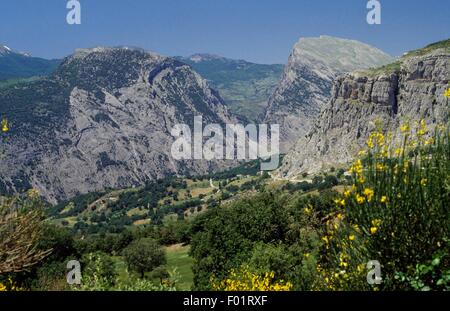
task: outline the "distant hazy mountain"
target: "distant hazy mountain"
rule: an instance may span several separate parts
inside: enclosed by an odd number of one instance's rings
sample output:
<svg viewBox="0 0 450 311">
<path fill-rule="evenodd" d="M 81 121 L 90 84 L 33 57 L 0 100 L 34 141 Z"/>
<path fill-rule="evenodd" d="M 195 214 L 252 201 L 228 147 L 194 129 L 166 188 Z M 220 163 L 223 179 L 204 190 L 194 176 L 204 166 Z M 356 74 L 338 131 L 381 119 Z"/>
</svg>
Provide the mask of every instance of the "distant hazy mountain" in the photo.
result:
<svg viewBox="0 0 450 311">
<path fill-rule="evenodd" d="M 0 81 L 3 80 L 18 78 L 26 78 L 34 76 L 44 76 L 50 74 L 55 69 L 59 62 L 59 60 L 48 60 L 40 58 L 32 57 L 26 54 L 17 52 L 4 45 L 0 45 Z"/>
<path fill-rule="evenodd" d="M 28 82 L 20 81 L 12 85 L 0 86 L 0 116 L 8 118 L 10 125 L 8 140 L 0 145 L 0 192 L 12 192 L 34 187 L 45 197 L 53 202 L 79 194 L 111 188 L 119 188 L 141 185 L 146 181 L 174 174 L 203 174 L 218 168 L 219 164 L 213 161 L 175 161 L 171 155 L 171 147 L 174 140 L 170 132 L 175 124 L 192 124 L 194 115 L 202 115 L 205 123 L 233 123 L 221 98 L 210 88 L 205 80 L 187 65 L 174 59 L 136 49 L 120 48 L 96 48 L 87 50 L 79 50 L 75 54 L 64 59 L 51 76 Z"/>
<path fill-rule="evenodd" d="M 280 124 L 281 151 L 286 153 L 298 139 L 306 134 L 314 120 L 330 97 L 333 81 L 337 76 L 343 73 L 365 68 L 376 67 L 389 63 L 393 60 L 389 55 L 375 48 L 357 41 L 342 39 L 326 36 L 321 36 L 317 38 L 302 38 L 294 47 L 284 71 L 283 77 L 276 90 L 270 99 L 265 115 L 265 123 Z"/>
<path fill-rule="evenodd" d="M 277 85 L 281 77 L 283 70 L 283 65 L 278 64 L 270 65 L 253 63 L 242 60 L 235 60 L 208 54 L 198 54 L 188 57 L 178 57 L 179 60 L 191 66 L 192 68 L 209 81 L 213 88 L 219 91 L 220 94 L 232 112 L 239 116 L 243 116 L 250 120 L 255 121 L 261 116 L 267 104 L 267 100 L 273 92 Z"/>
</svg>

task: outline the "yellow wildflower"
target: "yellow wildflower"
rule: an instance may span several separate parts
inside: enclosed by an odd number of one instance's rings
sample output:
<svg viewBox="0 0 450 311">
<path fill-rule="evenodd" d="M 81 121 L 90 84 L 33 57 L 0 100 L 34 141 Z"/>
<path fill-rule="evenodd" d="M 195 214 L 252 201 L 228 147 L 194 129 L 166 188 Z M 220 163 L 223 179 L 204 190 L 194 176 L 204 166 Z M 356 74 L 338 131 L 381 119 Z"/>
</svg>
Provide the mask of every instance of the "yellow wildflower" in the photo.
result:
<svg viewBox="0 0 450 311">
<path fill-rule="evenodd" d="M 364 156 L 368 153 L 367 152 L 366 150 L 362 150 L 358 152 L 358 156 Z"/>
<path fill-rule="evenodd" d="M 7 132 L 9 131 L 8 120 L 5 118 L 4 118 L 1 123 L 2 127 L 2 132 L 6 133 Z"/>
<path fill-rule="evenodd" d="M 450 98 L 450 88 L 446 90 L 444 94 L 445 97 Z"/>
<path fill-rule="evenodd" d="M 359 158 L 352 166 L 350 170 L 351 173 L 361 174 L 363 169 L 361 160 Z"/>
<path fill-rule="evenodd" d="M 376 137 L 376 141 L 379 146 L 380 146 L 384 145 L 385 137 L 382 133 L 377 133 Z"/>
<path fill-rule="evenodd" d="M 363 194 L 367 197 L 367 201 L 370 202 L 371 202 L 372 199 L 374 195 L 374 191 L 373 190 L 369 188 L 365 188 L 363 193 L 365 193 Z"/>
<path fill-rule="evenodd" d="M 345 206 L 346 202 L 345 199 L 337 199 L 333 201 L 336 203 L 334 204 L 341 206 Z"/>
<path fill-rule="evenodd" d="M 292 283 L 281 280 L 277 282 L 274 282 L 275 274 L 274 272 L 267 272 L 262 275 L 257 274 L 249 271 L 248 267 L 241 267 L 241 270 L 236 273 L 235 269 L 231 271 L 229 278 L 218 282 L 213 276 L 210 280 L 213 288 L 217 290 L 232 291 L 288 291 L 292 289 L 293 285 Z"/>
<path fill-rule="evenodd" d="M 377 231 L 378 230 L 377 227 L 371 227 L 370 230 L 371 234 L 375 234 Z"/>
<path fill-rule="evenodd" d="M 387 196 L 382 196 L 380 201 L 382 202 L 380 203 L 386 203 L 387 201 Z"/>
<path fill-rule="evenodd" d="M 369 137 L 366 143 L 369 148 L 369 149 L 373 149 L 375 145 L 375 143 L 379 146 L 383 146 L 384 144 L 385 138 L 383 134 L 378 132 L 373 132 Z"/>
<path fill-rule="evenodd" d="M 39 198 L 40 195 L 38 190 L 34 188 L 27 190 L 27 196 L 31 199 L 35 199 Z"/>
<path fill-rule="evenodd" d="M 311 208 L 306 207 L 305 206 L 304 211 L 306 214 L 311 214 L 312 211 Z"/>
<path fill-rule="evenodd" d="M 381 225 L 381 220 L 379 219 L 373 219 L 375 220 L 371 220 L 373 221 L 371 222 L 373 226 L 377 227 Z"/>
<path fill-rule="evenodd" d="M 433 145 L 435 142 L 433 138 L 430 138 L 426 140 L 425 143 L 426 146 L 431 145 Z"/>
<path fill-rule="evenodd" d="M 365 265 L 363 264 L 359 264 L 357 267 L 357 271 L 360 273 L 362 273 L 364 270 Z"/>
<path fill-rule="evenodd" d="M 350 235 L 349 234 L 348 239 L 351 241 L 355 240 L 355 236 L 354 235 Z"/>
<path fill-rule="evenodd" d="M 349 197 L 351 196 L 351 191 L 349 190 L 345 190 L 344 193 L 344 197 L 348 198 Z"/>
<path fill-rule="evenodd" d="M 399 156 L 402 155 L 403 151 L 403 149 L 401 148 L 396 148 L 394 152 L 395 156 Z"/>
<path fill-rule="evenodd" d="M 421 186 L 425 187 L 427 184 L 428 180 L 426 178 L 422 178 L 420 182 Z"/>
<path fill-rule="evenodd" d="M 381 163 L 377 163 L 376 167 L 378 171 L 385 171 L 387 167 L 387 166 Z"/>
<path fill-rule="evenodd" d="M 365 201 L 365 197 L 361 196 L 358 194 L 357 193 L 356 199 L 358 204 L 363 204 Z"/>
<path fill-rule="evenodd" d="M 425 121 L 423 119 L 420 121 L 420 125 L 418 130 L 417 133 L 418 136 L 422 136 L 426 134 L 427 133 L 427 129 Z"/>
<path fill-rule="evenodd" d="M 405 133 L 410 132 L 410 128 L 408 123 L 404 123 L 406 124 L 401 125 L 400 129 L 402 133 Z"/>
</svg>

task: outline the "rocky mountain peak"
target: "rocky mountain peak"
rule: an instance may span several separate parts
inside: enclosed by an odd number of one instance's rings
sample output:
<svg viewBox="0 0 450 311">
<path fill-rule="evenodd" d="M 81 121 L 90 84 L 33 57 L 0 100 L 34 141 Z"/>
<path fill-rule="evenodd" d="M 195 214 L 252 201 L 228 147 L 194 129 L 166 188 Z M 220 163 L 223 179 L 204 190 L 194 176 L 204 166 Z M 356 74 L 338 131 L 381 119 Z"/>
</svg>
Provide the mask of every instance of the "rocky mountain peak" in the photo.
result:
<svg viewBox="0 0 450 311">
<path fill-rule="evenodd" d="M 307 133 L 311 126 L 311 122 L 316 118 L 328 99 L 332 88 L 332 81 L 339 75 L 345 72 L 382 65 L 392 61 L 391 57 L 381 51 L 366 44 L 353 40 L 342 39 L 328 36 L 321 36 L 317 38 L 302 38 L 295 44 L 284 70 L 283 77 L 277 88 L 269 100 L 268 106 L 265 113 L 265 123 L 280 124 L 281 133 L 281 152 L 286 153 L 297 139 Z"/>
<path fill-rule="evenodd" d="M 175 124 L 192 124 L 194 116 L 202 115 L 205 123 L 234 123 L 220 97 L 199 74 L 182 62 L 138 49 L 124 48 L 100 48 L 78 50 L 75 54 L 65 58 L 54 73 L 47 78 L 0 89 L 0 106 L 2 115 L 7 115 L 11 125 L 10 140 L 6 147 L 0 170 L 2 192 L 15 191 L 32 186 L 38 189 L 42 195 L 52 202 L 71 197 L 80 193 L 140 185 L 150 180 L 176 174 L 204 173 L 220 167 L 220 163 L 201 161 L 174 161 L 171 156 L 171 146 L 174 139 L 170 133 Z M 14 171 L 9 170 L 11 166 L 17 167 Z"/>
</svg>

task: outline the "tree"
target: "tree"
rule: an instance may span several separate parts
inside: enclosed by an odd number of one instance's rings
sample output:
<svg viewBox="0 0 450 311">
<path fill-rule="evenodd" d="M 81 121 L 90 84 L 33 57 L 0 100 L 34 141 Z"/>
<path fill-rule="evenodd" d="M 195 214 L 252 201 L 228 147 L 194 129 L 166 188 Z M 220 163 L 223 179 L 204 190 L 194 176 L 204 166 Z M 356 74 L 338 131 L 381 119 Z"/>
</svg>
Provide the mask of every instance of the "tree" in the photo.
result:
<svg viewBox="0 0 450 311">
<path fill-rule="evenodd" d="M 52 250 L 40 250 L 37 246 L 39 240 L 42 235 L 43 225 L 43 206 L 38 197 L 34 192 L 29 192 L 29 198 L 23 199 L 3 199 L 0 203 L 0 274 L 6 273 L 17 272 L 28 270 L 33 266 L 45 258 Z"/>
<path fill-rule="evenodd" d="M 126 262 L 129 269 L 138 273 L 142 279 L 144 276 L 145 272 L 154 270 L 156 268 L 166 263 L 166 258 L 165 253 L 161 246 L 154 240 L 150 239 L 141 239 L 135 241 L 128 246 L 124 251 L 125 262 Z"/>
</svg>

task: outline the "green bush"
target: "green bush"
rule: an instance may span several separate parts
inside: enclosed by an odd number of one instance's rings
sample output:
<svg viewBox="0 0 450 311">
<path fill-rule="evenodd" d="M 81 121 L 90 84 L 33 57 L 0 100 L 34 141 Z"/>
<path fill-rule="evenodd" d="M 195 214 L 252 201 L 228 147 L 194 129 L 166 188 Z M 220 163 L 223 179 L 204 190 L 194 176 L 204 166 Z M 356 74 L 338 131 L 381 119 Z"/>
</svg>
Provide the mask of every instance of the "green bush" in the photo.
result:
<svg viewBox="0 0 450 311">
<path fill-rule="evenodd" d="M 166 256 L 164 251 L 160 245 L 154 240 L 150 239 L 141 239 L 133 242 L 126 248 L 124 249 L 123 254 L 128 267 L 132 271 L 137 272 L 143 279 L 145 272 L 151 271 L 160 266 L 166 263 Z"/>
<path fill-rule="evenodd" d="M 308 265 L 306 261 L 313 260 L 318 251 L 319 243 L 319 235 L 316 229 L 317 223 L 313 214 L 309 211 L 305 212 L 303 202 L 299 198 L 284 194 L 265 191 L 252 197 L 236 201 L 225 208 L 210 210 L 196 218 L 191 225 L 192 242 L 191 247 L 191 254 L 195 260 L 193 269 L 194 273 L 194 289 L 201 290 L 211 290 L 211 277 L 220 282 L 227 277 L 231 270 L 238 269 L 244 264 L 249 264 L 257 268 L 259 266 L 266 270 L 260 272 L 278 271 L 277 275 L 285 281 L 298 281 L 294 285 L 295 289 L 309 289 L 308 284 L 302 281 L 303 269 L 307 269 Z M 312 267 L 308 275 L 312 278 L 316 267 Z M 286 254 L 280 258 L 275 258 L 282 253 Z"/>
</svg>

